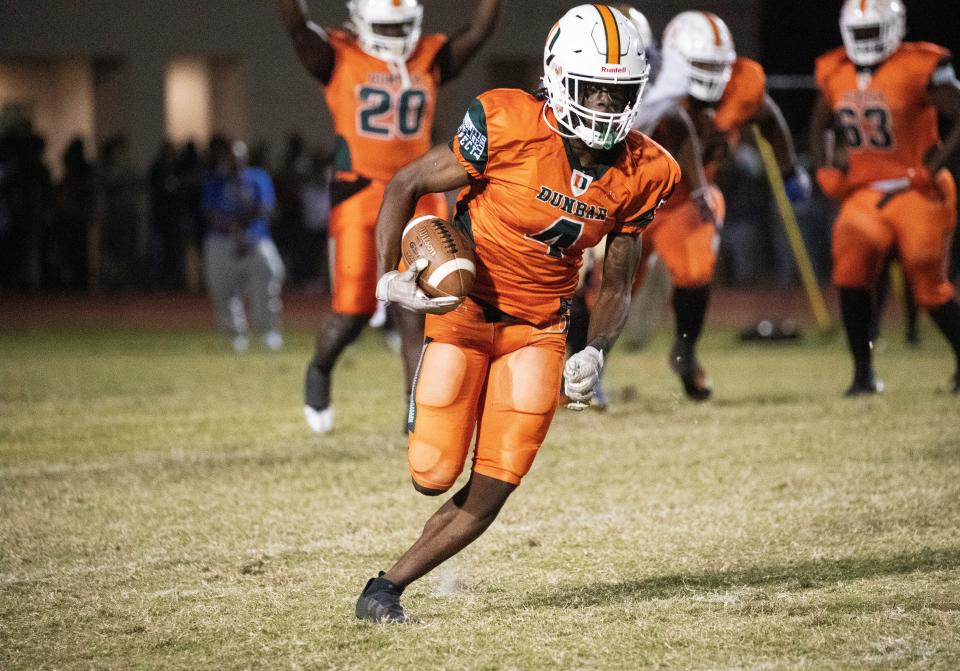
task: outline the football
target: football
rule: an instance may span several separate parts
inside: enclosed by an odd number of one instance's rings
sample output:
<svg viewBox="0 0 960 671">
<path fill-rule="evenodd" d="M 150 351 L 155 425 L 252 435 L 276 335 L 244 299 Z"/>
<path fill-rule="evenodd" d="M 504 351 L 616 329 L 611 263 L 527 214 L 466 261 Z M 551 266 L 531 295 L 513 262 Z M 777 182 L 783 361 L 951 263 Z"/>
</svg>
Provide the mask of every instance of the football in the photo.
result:
<svg viewBox="0 0 960 671">
<path fill-rule="evenodd" d="M 408 267 L 418 259 L 422 258 L 427 260 L 429 266 L 419 275 L 418 283 L 421 289 L 430 297 L 454 296 L 459 297 L 467 296 L 472 286 L 476 271 L 472 247 L 467 239 L 453 226 L 442 219 L 432 215 L 427 215 L 412 219 L 405 227 L 402 236 L 402 254 L 404 262 Z"/>
</svg>

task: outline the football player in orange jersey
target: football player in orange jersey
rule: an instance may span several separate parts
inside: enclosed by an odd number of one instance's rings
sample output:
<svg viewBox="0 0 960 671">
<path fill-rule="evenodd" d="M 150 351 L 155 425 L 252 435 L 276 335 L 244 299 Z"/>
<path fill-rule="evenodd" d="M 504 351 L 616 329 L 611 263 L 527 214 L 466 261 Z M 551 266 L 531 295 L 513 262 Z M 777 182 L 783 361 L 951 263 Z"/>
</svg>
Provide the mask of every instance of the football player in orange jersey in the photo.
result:
<svg viewBox="0 0 960 671">
<path fill-rule="evenodd" d="M 960 310 L 946 272 L 947 251 L 956 222 L 956 186 L 945 165 L 960 152 L 960 90 L 948 51 L 934 44 L 902 42 L 905 31 L 905 9 L 900 0 L 847 0 L 841 9 L 840 25 L 844 46 L 822 55 L 816 62 L 816 78 L 821 92 L 811 121 L 811 142 L 819 168 L 817 178 L 825 194 L 842 202 L 832 233 L 833 280 L 839 289 L 842 317 L 854 363 L 854 377 L 846 395 L 875 394 L 884 388 L 873 369 L 870 336 L 875 284 L 886 259 L 895 249 L 918 305 L 925 308 L 951 345 L 958 362 L 952 382 L 953 393 L 960 393 Z M 949 136 L 942 143 L 938 131 L 938 112 L 953 122 Z"/>
<path fill-rule="evenodd" d="M 423 350 L 411 402 L 408 460 L 415 489 L 426 495 L 440 495 L 451 488 L 464 467 L 473 435 L 477 435 L 469 482 L 431 517 L 419 538 L 388 571 L 369 581 L 357 602 L 356 616 L 375 621 L 405 621 L 399 598 L 404 588 L 474 541 L 491 523 L 530 468 L 555 412 L 563 377 L 566 395 L 580 408 L 585 407 L 628 312 L 632 282 L 640 252 L 640 234 L 679 180 L 679 168 L 667 151 L 631 128 L 649 72 L 636 29 L 619 11 L 598 3 L 570 9 L 549 31 L 544 52 L 544 88 L 540 96 L 513 89 L 496 89 L 479 96 L 469 107 L 455 138 L 400 171 L 389 184 L 378 219 L 378 297 L 427 314 Z M 455 223 L 475 244 L 476 282 L 466 299 L 428 299 L 415 284 L 421 264 L 396 272 L 402 230 L 422 195 L 461 188 Z M 568 310 L 583 252 L 606 239 L 603 282 L 593 309 L 587 346 L 564 363 Z"/>
<path fill-rule="evenodd" d="M 754 121 L 773 146 L 791 201 L 809 198 L 811 183 L 806 171 L 797 162 L 792 140 L 779 108 L 766 93 L 764 72 L 757 62 L 737 56 L 730 30 L 720 18 L 708 12 L 690 11 L 674 16 L 664 31 L 661 69 L 638 123 L 676 157 L 684 173 L 681 187 L 645 234 L 644 254 L 637 280 L 637 288 L 642 283 L 646 257 L 655 251 L 665 261 L 674 285 L 672 300 L 676 321 L 676 336 L 670 355 L 670 365 L 679 378 L 688 397 L 699 402 L 708 399 L 713 391 L 694 350 L 705 319 L 725 207 L 723 197 L 714 183 L 718 162 L 739 139 L 743 129 Z"/>
<path fill-rule="evenodd" d="M 323 29 L 307 19 L 306 0 L 277 0 L 280 12 L 302 65 L 322 84 L 338 137 L 331 190 L 332 206 L 329 230 L 334 249 L 333 288 L 330 312 L 324 319 L 316 339 L 315 353 L 306 371 L 304 415 L 311 430 L 320 434 L 332 430 L 334 417 L 331 401 L 331 373 L 341 351 L 356 339 L 375 310 L 376 257 L 374 228 L 386 184 L 399 168 L 429 150 L 438 87 L 457 75 L 494 31 L 501 0 L 476 0 L 471 24 L 449 37 L 437 34 L 421 36 L 422 5 L 416 0 L 350 0 L 347 4 L 351 18 L 346 31 Z M 398 314 L 409 391 L 422 337 L 422 316 Z M 447 208 L 443 194 L 429 194 L 418 204 L 417 213 L 445 216 Z"/>
</svg>

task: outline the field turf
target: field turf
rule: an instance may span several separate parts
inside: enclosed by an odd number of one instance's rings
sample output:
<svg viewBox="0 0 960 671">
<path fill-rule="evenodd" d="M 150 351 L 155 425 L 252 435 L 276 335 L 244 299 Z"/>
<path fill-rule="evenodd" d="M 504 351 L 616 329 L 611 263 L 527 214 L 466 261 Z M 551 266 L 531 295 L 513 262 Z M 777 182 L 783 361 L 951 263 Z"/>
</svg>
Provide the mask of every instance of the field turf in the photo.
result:
<svg viewBox="0 0 960 671">
<path fill-rule="evenodd" d="M 406 549 L 439 501 L 414 494 L 406 471 L 399 361 L 374 331 L 348 352 L 336 373 L 337 432 L 325 438 L 308 435 L 300 413 L 302 371 L 311 343 L 306 333 L 294 333 L 279 356 L 257 351 L 238 358 L 214 335 L 200 330 L 36 330 L 0 333 L 0 668 L 637 669 L 960 669 L 960 399 L 946 392 L 953 359 L 937 334 L 926 329 L 919 351 L 904 347 L 893 329 L 877 360 L 889 391 L 879 398 L 841 399 L 850 369 L 841 338 L 790 345 L 739 345 L 730 331 L 709 334 L 702 356 L 716 383 L 716 400 L 698 406 L 685 400 L 666 365 L 667 339 L 662 333 L 643 353 L 617 352 L 609 361 L 608 380 L 616 399 L 608 413 L 560 411 L 532 472 L 489 532 L 463 554 L 409 589 L 404 602 L 422 624 L 378 627 L 354 620 L 353 606 L 364 581 Z"/>
</svg>

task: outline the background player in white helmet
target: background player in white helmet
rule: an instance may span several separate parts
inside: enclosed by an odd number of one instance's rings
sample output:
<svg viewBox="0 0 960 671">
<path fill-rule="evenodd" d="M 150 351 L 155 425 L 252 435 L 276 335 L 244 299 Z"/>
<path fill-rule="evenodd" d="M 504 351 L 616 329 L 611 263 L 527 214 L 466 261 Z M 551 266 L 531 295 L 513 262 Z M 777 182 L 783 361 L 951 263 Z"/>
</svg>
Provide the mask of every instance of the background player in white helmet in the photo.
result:
<svg viewBox="0 0 960 671">
<path fill-rule="evenodd" d="M 418 197 L 427 192 L 462 189 L 456 224 L 474 239 L 477 274 L 471 294 L 445 314 L 427 315 L 426 341 L 412 409 L 408 461 L 416 490 L 428 495 L 440 495 L 451 488 L 465 465 L 473 435 L 476 441 L 469 482 L 434 514 L 418 539 L 388 571 L 369 581 L 357 602 L 357 617 L 377 621 L 405 621 L 401 590 L 470 544 L 490 525 L 530 467 L 553 419 L 562 378 L 567 396 L 582 406 L 587 403 L 626 316 L 642 231 L 679 179 L 678 166 L 661 146 L 631 129 L 647 77 L 647 65 L 636 29 L 620 12 L 604 4 L 589 4 L 571 9 L 549 32 L 544 53 L 545 96 L 514 89 L 496 89 L 482 94 L 471 104 L 456 137 L 400 171 L 390 183 L 378 221 L 379 297 L 417 309 L 415 273 L 393 271 L 399 254 L 401 232 Z M 587 346 L 564 362 L 567 314 L 583 252 L 606 239 L 603 279 L 591 319 Z"/>
<path fill-rule="evenodd" d="M 314 354 L 306 369 L 304 413 L 309 429 L 321 434 L 333 429 L 334 411 L 331 404 L 332 370 L 342 351 L 357 338 L 377 307 L 375 292 L 376 279 L 375 222 L 386 184 L 399 168 L 429 150 L 438 88 L 458 74 L 493 32 L 499 10 L 500 0 L 475 0 L 471 23 L 451 36 L 421 34 L 423 7 L 417 0 L 351 0 L 347 4 L 350 18 L 345 31 L 321 28 L 308 19 L 306 0 L 277 0 L 279 11 L 301 62 L 323 87 L 338 137 L 331 194 L 330 235 L 334 252 L 331 305 L 318 330 Z M 409 392 L 422 338 L 422 317 L 398 314 L 406 376 L 406 387 Z M 432 194 L 419 203 L 417 215 L 446 216 L 447 202 L 442 194 Z"/>
<path fill-rule="evenodd" d="M 946 274 L 948 245 L 956 224 L 956 184 L 945 166 L 960 154 L 960 89 L 948 50 L 926 42 L 903 42 L 907 13 L 901 0 L 848 0 L 842 7 L 839 23 L 844 45 L 825 54 L 816 61 L 816 79 L 821 92 L 811 120 L 811 144 L 818 167 L 817 178 L 824 193 L 842 203 L 832 232 L 833 280 L 840 293 L 841 313 L 854 366 L 853 380 L 845 393 L 850 396 L 882 392 L 883 384 L 874 373 L 871 337 L 876 283 L 885 259 L 896 252 L 917 305 L 925 308 L 954 351 L 956 364 L 951 391 L 960 394 L 960 306 Z M 941 139 L 938 127 L 938 116 L 951 122 L 950 134 Z"/>
<path fill-rule="evenodd" d="M 778 107 L 766 93 L 764 72 L 758 63 L 737 56 L 732 35 L 724 22 L 713 13 L 693 11 L 679 14 L 671 20 L 664 31 L 661 72 L 652 90 L 654 114 L 645 114 L 645 128 L 676 157 L 683 171 L 682 186 L 645 233 L 645 257 L 655 251 L 666 263 L 674 284 L 672 301 L 676 319 L 676 335 L 669 363 L 680 378 L 686 395 L 695 400 L 705 400 L 711 396 L 711 387 L 694 349 L 703 327 L 717 255 L 719 235 L 724 216 L 724 200 L 714 181 L 719 161 L 740 139 L 741 129 L 755 122 L 773 146 L 792 201 L 808 198 L 811 184 L 805 170 L 797 164 L 791 137 Z M 642 261 L 638 284 L 642 283 L 645 265 Z"/>
</svg>

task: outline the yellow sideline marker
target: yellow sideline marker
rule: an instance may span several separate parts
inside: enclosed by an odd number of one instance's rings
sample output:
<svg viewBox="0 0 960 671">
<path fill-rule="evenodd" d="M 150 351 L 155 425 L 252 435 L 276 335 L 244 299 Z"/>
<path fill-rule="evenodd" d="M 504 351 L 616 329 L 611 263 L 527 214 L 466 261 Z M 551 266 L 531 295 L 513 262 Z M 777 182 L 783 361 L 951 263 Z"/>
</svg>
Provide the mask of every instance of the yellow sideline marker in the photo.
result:
<svg viewBox="0 0 960 671">
<path fill-rule="evenodd" d="M 760 153 L 765 169 L 784 227 L 793 255 L 798 267 L 806 294 L 819 329 L 823 332 L 831 331 L 832 323 L 821 290 L 812 267 L 793 208 L 786 193 L 783 179 L 772 146 L 762 135 L 757 125 L 753 124 L 751 128 L 756 145 Z"/>
</svg>

